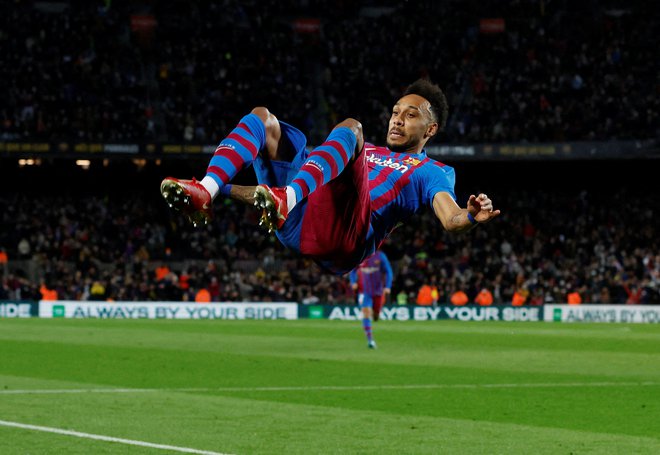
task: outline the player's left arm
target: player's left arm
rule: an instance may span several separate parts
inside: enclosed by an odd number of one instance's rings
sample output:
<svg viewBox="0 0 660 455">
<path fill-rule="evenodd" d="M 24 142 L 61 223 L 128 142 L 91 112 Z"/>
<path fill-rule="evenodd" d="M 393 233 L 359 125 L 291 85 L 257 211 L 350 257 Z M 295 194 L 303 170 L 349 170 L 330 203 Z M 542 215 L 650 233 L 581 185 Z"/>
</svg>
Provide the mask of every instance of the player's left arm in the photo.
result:
<svg viewBox="0 0 660 455">
<path fill-rule="evenodd" d="M 435 215 L 439 219 L 445 230 L 452 232 L 463 232 L 469 230 L 478 224 L 482 223 L 486 223 L 500 214 L 500 210 L 494 210 L 492 201 L 487 195 L 482 193 L 477 196 L 471 194 L 465 209 L 460 208 L 455 201 L 450 193 L 441 191 L 434 195 L 432 204 Z"/>
<path fill-rule="evenodd" d="M 358 287 L 358 282 L 357 284 L 358 278 L 358 270 L 359 266 L 358 266 L 351 271 L 349 275 L 349 281 L 351 288 L 353 291 L 357 291 Z"/>
<path fill-rule="evenodd" d="M 386 298 L 390 294 L 393 278 L 393 272 L 388 257 L 382 252 L 380 252 L 381 258 L 381 269 L 384 274 L 385 278 L 385 282 L 383 292 Z"/>
</svg>

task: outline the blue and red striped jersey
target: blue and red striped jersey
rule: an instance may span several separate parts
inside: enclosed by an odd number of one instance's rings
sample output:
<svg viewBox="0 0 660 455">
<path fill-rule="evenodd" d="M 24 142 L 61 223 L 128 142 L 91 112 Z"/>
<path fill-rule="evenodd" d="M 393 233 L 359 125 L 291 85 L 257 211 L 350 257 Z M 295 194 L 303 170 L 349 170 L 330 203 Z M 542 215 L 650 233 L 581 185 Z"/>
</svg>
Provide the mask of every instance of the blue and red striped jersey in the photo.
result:
<svg viewBox="0 0 660 455">
<path fill-rule="evenodd" d="M 358 283 L 358 293 L 374 296 L 382 295 L 384 287 L 390 289 L 392 285 L 393 273 L 390 263 L 386 255 L 382 251 L 378 251 L 366 259 L 357 267 L 349 275 L 351 285 L 352 284 Z"/>
<path fill-rule="evenodd" d="M 371 203 L 371 221 L 372 229 L 370 233 L 375 250 L 397 225 L 404 223 L 415 214 L 420 212 L 426 207 L 432 207 L 433 197 L 437 192 L 447 192 L 456 200 L 454 191 L 455 173 L 452 167 L 427 157 L 425 150 L 418 154 L 396 153 L 385 147 L 381 147 L 366 143 L 365 148 L 366 158 L 369 168 L 369 176 Z"/>
</svg>

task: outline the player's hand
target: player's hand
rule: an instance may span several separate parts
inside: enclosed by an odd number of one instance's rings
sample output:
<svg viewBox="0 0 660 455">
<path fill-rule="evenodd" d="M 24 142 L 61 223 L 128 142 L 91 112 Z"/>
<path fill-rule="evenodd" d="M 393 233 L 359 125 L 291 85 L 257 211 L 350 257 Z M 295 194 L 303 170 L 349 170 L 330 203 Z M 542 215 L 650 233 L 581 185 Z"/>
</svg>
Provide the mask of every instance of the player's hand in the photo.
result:
<svg viewBox="0 0 660 455">
<path fill-rule="evenodd" d="M 492 201 L 485 193 L 480 193 L 478 196 L 470 195 L 467 206 L 467 209 L 477 222 L 482 223 L 488 222 L 500 214 L 500 210 L 494 210 Z"/>
</svg>

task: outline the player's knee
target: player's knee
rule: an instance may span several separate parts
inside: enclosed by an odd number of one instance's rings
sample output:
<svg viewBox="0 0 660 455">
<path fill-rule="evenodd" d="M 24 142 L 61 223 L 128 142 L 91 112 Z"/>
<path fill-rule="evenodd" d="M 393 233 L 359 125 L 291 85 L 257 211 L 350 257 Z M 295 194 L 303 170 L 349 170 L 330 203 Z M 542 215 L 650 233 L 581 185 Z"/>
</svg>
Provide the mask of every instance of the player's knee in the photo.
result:
<svg viewBox="0 0 660 455">
<path fill-rule="evenodd" d="M 336 125 L 335 128 L 345 127 L 350 128 L 358 139 L 358 140 L 362 138 L 362 124 L 358 120 L 351 118 L 347 118 L 341 122 Z"/>
<path fill-rule="evenodd" d="M 279 141 L 281 134 L 280 125 L 278 119 L 265 107 L 260 106 L 252 109 L 251 113 L 255 115 L 261 119 L 265 127 L 266 135 L 266 143 L 274 142 L 275 144 Z"/>
<path fill-rule="evenodd" d="M 274 116 L 266 107 L 256 107 L 252 109 L 251 113 L 259 117 L 266 127 L 267 131 L 268 129 L 268 124 L 273 122 Z"/>
<path fill-rule="evenodd" d="M 348 118 L 337 124 L 335 128 L 346 127 L 350 129 L 355 135 L 357 140 L 357 145 L 356 149 L 359 151 L 362 147 L 364 143 L 362 124 L 357 120 L 352 118 Z"/>
</svg>

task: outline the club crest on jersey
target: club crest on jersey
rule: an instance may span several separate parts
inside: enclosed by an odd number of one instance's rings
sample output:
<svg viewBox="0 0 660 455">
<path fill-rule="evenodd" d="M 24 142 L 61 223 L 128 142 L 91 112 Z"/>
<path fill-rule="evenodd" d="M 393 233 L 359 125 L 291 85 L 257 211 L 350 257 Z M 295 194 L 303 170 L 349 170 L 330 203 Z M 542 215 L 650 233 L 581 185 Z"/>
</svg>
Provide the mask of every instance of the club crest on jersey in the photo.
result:
<svg viewBox="0 0 660 455">
<path fill-rule="evenodd" d="M 411 157 L 404 159 L 403 163 L 407 164 L 411 166 L 415 166 L 421 163 L 421 160 L 416 158 Z"/>
<path fill-rule="evenodd" d="M 407 166 L 399 162 L 395 161 L 390 158 L 384 159 L 383 158 L 373 154 L 371 154 L 367 157 L 367 161 L 376 165 L 379 166 L 391 168 L 400 172 L 404 173 L 409 170 L 409 166 Z"/>
</svg>

